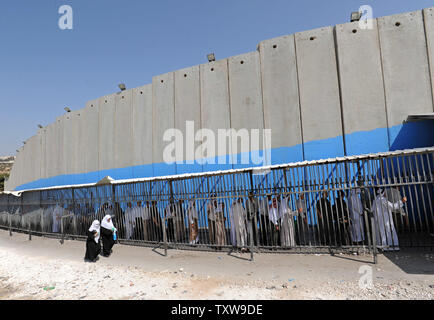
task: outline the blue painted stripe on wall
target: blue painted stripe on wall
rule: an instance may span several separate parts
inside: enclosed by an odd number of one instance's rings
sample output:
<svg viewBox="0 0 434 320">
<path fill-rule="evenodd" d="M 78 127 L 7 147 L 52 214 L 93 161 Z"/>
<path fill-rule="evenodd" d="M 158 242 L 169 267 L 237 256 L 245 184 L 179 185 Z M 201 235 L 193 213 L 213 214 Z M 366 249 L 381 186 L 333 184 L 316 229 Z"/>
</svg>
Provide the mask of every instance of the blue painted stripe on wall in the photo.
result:
<svg viewBox="0 0 434 320">
<path fill-rule="evenodd" d="M 94 183 L 100 180 L 106 176 L 110 176 L 116 180 L 180 174 L 186 173 L 214 171 L 257 166 L 257 164 L 235 165 L 230 164 L 228 155 L 214 158 L 215 164 L 206 163 L 202 164 L 185 164 L 181 163 L 169 165 L 164 163 L 153 164 L 106 170 L 81 174 L 65 175 L 42 179 L 21 185 L 14 189 L 17 191 L 31 189 L 44 188 L 63 185 L 68 185 Z M 345 136 L 348 155 L 354 155 L 391 151 L 395 150 L 434 146 L 434 120 L 414 122 L 392 127 L 352 133 Z M 306 160 L 315 160 L 343 156 L 343 143 L 342 136 L 304 143 Z M 302 145 L 271 149 L 271 165 L 302 161 Z M 387 130 L 389 130 L 391 145 L 389 149 L 387 141 Z M 219 160 L 227 160 L 226 164 L 218 164 Z M 241 159 L 241 155 L 237 155 L 237 160 Z M 212 158 L 207 158 L 208 162 Z"/>
</svg>

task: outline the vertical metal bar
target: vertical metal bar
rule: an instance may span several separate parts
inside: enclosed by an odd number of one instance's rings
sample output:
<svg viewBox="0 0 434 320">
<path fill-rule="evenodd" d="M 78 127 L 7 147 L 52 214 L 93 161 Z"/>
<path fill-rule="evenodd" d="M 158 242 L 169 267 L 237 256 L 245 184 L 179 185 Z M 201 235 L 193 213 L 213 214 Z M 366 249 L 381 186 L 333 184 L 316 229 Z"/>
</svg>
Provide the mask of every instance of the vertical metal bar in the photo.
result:
<svg viewBox="0 0 434 320">
<path fill-rule="evenodd" d="M 10 199 L 10 195 L 7 195 L 7 205 L 8 209 L 7 209 L 9 224 L 9 235 L 12 236 L 12 227 L 11 220 L 10 205 L 9 201 Z"/>
</svg>

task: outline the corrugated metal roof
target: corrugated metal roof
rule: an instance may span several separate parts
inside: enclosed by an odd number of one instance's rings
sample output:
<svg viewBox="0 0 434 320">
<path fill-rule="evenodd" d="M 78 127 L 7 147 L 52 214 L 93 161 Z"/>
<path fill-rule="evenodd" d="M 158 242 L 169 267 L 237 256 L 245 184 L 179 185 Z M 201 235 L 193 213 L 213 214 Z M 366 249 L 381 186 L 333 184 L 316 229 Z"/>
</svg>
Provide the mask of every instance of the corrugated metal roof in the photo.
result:
<svg viewBox="0 0 434 320">
<path fill-rule="evenodd" d="M 172 179 L 177 179 L 207 176 L 213 176 L 223 174 L 240 173 L 254 171 L 266 171 L 274 169 L 298 167 L 319 164 L 340 162 L 384 157 L 398 155 L 406 155 L 430 152 L 434 152 L 434 147 L 426 147 L 424 148 L 418 148 L 385 152 L 360 155 L 348 156 L 324 159 L 297 162 L 275 165 L 259 167 L 252 167 L 240 169 L 233 169 L 221 171 L 212 171 L 196 173 L 189 173 L 177 175 L 162 176 L 156 177 L 139 178 L 116 180 L 111 180 L 110 184 L 115 185 L 129 183 L 151 181 L 158 181 Z M 23 190 L 18 192 L 3 192 L 16 195 L 26 191 L 49 190 L 54 190 L 58 189 L 88 187 L 96 186 L 98 182 L 94 183 L 75 185 L 66 185 L 43 188 Z"/>
</svg>

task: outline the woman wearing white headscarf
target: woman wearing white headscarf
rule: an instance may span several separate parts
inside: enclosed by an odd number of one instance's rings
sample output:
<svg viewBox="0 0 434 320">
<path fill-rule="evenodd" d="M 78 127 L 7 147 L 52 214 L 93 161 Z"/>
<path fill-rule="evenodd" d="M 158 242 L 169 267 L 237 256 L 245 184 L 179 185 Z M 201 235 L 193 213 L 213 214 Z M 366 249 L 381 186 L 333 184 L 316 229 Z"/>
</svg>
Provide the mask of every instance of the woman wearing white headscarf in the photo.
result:
<svg viewBox="0 0 434 320">
<path fill-rule="evenodd" d="M 86 249 L 85 258 L 84 258 L 86 262 L 95 262 L 99 259 L 98 255 L 100 254 L 101 250 L 101 245 L 99 240 L 100 238 L 100 224 L 98 220 L 94 220 L 90 228 L 88 229 L 87 234 L 88 237 L 86 243 Z"/>
<path fill-rule="evenodd" d="M 398 236 L 395 228 L 392 213 L 393 210 L 397 211 L 402 208 L 407 199 L 406 197 L 394 203 L 391 202 L 386 199 L 384 190 L 378 187 L 377 192 L 377 196 L 374 200 L 371 207 L 374 214 L 376 229 L 376 235 L 377 245 L 382 246 L 383 250 L 399 250 Z"/>
<path fill-rule="evenodd" d="M 197 244 L 199 240 L 198 229 L 198 213 L 196 209 L 195 202 L 194 200 L 190 200 L 189 203 L 188 213 L 189 225 L 190 236 L 189 238 L 190 244 Z"/>
<path fill-rule="evenodd" d="M 114 226 L 112 221 L 112 217 L 110 215 L 106 215 L 103 219 L 101 225 L 101 234 L 102 238 L 103 248 L 102 256 L 107 257 L 109 257 L 112 252 L 112 248 L 115 242 L 114 235 L 116 234 L 117 230 Z"/>
</svg>

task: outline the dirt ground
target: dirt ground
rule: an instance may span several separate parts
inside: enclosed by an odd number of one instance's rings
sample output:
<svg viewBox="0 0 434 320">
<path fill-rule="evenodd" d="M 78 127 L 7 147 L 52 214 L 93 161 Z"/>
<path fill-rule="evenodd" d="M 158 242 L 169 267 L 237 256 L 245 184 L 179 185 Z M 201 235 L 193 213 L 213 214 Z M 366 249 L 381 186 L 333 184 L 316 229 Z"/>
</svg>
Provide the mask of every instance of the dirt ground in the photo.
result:
<svg viewBox="0 0 434 320">
<path fill-rule="evenodd" d="M 112 256 L 108 258 L 101 257 L 97 263 L 85 263 L 83 259 L 85 251 L 85 242 L 67 240 L 62 246 L 58 240 L 33 236 L 30 242 L 27 235 L 16 233 L 11 237 L 7 231 L 0 230 L 0 300 L 34 299 L 38 300 L 61 299 L 71 300 L 82 299 L 88 300 L 101 299 L 179 299 L 183 300 L 198 299 L 255 299 L 425 299 L 434 300 L 434 251 L 402 251 L 379 256 L 377 265 L 372 264 L 372 255 L 336 255 L 272 254 L 268 253 L 256 254 L 253 262 L 249 261 L 250 254 L 228 254 L 224 252 L 202 252 L 169 250 L 166 258 L 149 248 L 115 245 Z"/>
</svg>

